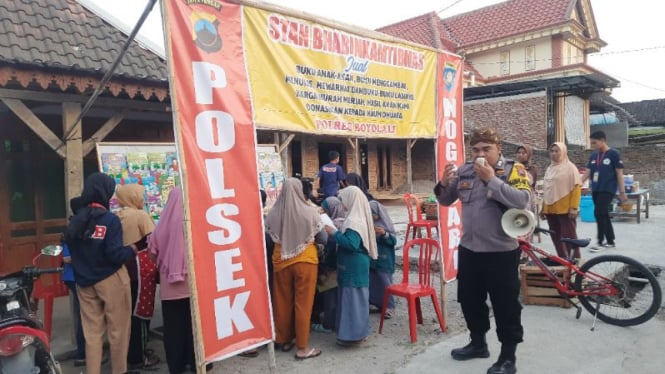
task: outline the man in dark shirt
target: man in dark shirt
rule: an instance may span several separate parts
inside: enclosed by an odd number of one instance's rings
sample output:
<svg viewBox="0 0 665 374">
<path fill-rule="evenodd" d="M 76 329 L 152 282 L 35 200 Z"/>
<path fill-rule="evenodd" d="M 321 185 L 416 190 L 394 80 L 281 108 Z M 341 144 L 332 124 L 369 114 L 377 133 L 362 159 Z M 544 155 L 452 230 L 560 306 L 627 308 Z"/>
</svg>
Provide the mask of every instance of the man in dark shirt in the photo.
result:
<svg viewBox="0 0 665 374">
<path fill-rule="evenodd" d="M 583 178 L 583 182 L 591 177 L 591 187 L 594 206 L 594 213 L 597 225 L 597 233 L 598 243 L 590 249 L 593 253 L 606 249 L 615 248 L 615 236 L 609 214 L 609 206 L 618 191 L 621 204 L 628 200 L 625 191 L 623 170 L 624 166 L 620 153 L 616 150 L 612 149 L 608 146 L 606 136 L 603 131 L 596 131 L 590 135 L 590 143 L 594 151 L 591 155 Z"/>
<path fill-rule="evenodd" d="M 339 165 L 340 155 L 337 151 L 329 151 L 329 158 L 330 162 L 322 166 L 317 175 L 318 184 L 323 191 L 324 199 L 331 196 L 336 196 L 340 187 L 345 187 L 345 174 L 341 166 Z"/>
</svg>

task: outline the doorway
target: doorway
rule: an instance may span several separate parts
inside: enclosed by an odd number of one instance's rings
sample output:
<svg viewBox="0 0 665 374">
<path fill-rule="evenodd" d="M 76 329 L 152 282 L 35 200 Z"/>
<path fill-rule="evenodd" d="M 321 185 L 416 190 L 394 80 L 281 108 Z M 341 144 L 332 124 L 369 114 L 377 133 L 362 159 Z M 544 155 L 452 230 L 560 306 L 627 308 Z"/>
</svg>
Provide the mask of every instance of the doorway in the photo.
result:
<svg viewBox="0 0 665 374">
<path fill-rule="evenodd" d="M 64 184 L 64 161 L 38 139 L 30 140 L 12 138 L 8 137 L 1 138 L 0 151 L 0 177 L 5 182 L 0 185 L 0 206 L 4 207 L 0 212 L 0 274 L 16 271 L 29 264 L 39 249 L 48 244 L 58 243 L 67 223 Z"/>
<path fill-rule="evenodd" d="M 318 145 L 319 169 L 325 164 L 329 163 L 329 155 L 328 155 L 330 151 L 336 151 L 341 154 L 339 164 L 344 170 L 345 159 L 344 154 L 345 156 L 345 148 L 343 143 L 324 143 L 320 142 Z"/>
<path fill-rule="evenodd" d="M 392 189 L 392 162 L 391 149 L 389 145 L 377 145 L 377 166 L 378 170 L 377 187 L 378 190 L 388 190 Z"/>
<path fill-rule="evenodd" d="M 295 140 L 290 143 L 291 150 L 290 148 L 291 158 L 291 177 L 303 177 L 302 172 L 302 165 L 303 167 L 302 158 L 302 146 L 300 141 Z"/>
<path fill-rule="evenodd" d="M 361 175 L 367 186 L 369 189 L 369 178 L 368 155 L 368 148 L 367 143 L 364 143 L 360 145 L 360 155 L 361 171 Z"/>
</svg>

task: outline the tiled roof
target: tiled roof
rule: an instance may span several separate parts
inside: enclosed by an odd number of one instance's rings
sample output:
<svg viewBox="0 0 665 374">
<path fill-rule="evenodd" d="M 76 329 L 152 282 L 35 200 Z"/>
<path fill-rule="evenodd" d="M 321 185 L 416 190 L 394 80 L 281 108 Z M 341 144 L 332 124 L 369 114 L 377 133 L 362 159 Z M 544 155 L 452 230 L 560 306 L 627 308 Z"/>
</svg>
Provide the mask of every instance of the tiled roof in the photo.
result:
<svg viewBox="0 0 665 374">
<path fill-rule="evenodd" d="M 448 31 L 441 27 L 439 16 L 434 12 L 428 13 L 376 29 L 378 31 L 403 39 L 430 47 L 454 52 L 457 47 L 456 43 L 451 39 Z"/>
<path fill-rule="evenodd" d="M 511 0 L 447 18 L 441 21 L 462 47 L 469 46 L 481 43 L 548 27 L 563 23 L 568 21 L 573 7 L 577 0 Z"/>
<path fill-rule="evenodd" d="M 457 44 L 453 39 L 450 33 L 440 21 L 437 14 L 434 11 L 426 14 L 409 19 L 377 29 L 378 31 L 406 40 L 438 49 L 455 52 L 457 48 Z M 464 70 L 473 72 L 476 80 L 482 80 L 483 78 L 479 72 L 466 60 Z M 438 35 L 439 41 L 436 40 Z"/>
<path fill-rule="evenodd" d="M 577 0 L 511 0 L 444 19 L 439 19 L 437 14 L 433 12 L 429 13 L 380 28 L 379 31 L 421 44 L 444 49 L 454 52 L 459 48 L 499 39 L 562 24 L 570 20 L 572 10 Z M 437 32 L 440 36 L 441 45 L 437 45 L 434 36 Z"/>
<path fill-rule="evenodd" d="M 633 115 L 640 125 L 661 125 L 665 124 L 665 99 L 657 99 L 655 100 L 647 100 L 635 102 L 624 103 L 618 104 Z"/>
<path fill-rule="evenodd" d="M 5 64 L 31 66 L 80 73 L 91 73 L 96 76 L 102 76 L 108 69 L 126 41 L 127 35 L 112 26 L 74 0 L 13 0 L 0 2 L 0 63 Z M 154 53 L 142 47 L 134 40 L 116 70 L 114 76 L 134 80 L 144 80 L 160 82 L 166 82 L 168 76 L 166 62 Z"/>
</svg>

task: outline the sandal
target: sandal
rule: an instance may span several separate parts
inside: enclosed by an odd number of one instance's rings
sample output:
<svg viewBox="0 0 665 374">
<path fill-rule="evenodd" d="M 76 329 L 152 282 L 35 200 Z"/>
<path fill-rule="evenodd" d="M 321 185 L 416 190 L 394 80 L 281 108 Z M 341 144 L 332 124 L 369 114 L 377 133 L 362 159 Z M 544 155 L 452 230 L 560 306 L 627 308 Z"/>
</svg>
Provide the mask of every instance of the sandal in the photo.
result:
<svg viewBox="0 0 665 374">
<path fill-rule="evenodd" d="M 155 366 L 160 363 L 160 358 L 157 356 L 153 354 L 153 355 L 145 357 L 143 362 L 142 363 L 134 364 L 130 364 L 128 365 L 129 369 L 135 370 L 138 369 L 146 369 L 151 368 Z"/>
<path fill-rule="evenodd" d="M 337 345 L 344 347 L 357 347 L 362 345 L 366 343 L 368 338 L 367 337 L 357 341 L 351 341 L 339 340 L 339 338 L 336 342 Z"/>
<path fill-rule="evenodd" d="M 322 352 L 321 350 L 315 348 L 311 348 L 307 353 L 307 354 L 303 356 L 299 356 L 296 351 L 295 358 L 297 360 L 303 360 L 320 356 Z"/>
<path fill-rule="evenodd" d="M 251 358 L 257 357 L 259 354 L 258 350 L 254 349 L 250 350 L 240 353 L 238 356 L 242 357 Z"/>
<path fill-rule="evenodd" d="M 286 343 L 276 344 L 277 347 L 283 352 L 288 352 L 292 350 L 295 345 L 296 344 L 292 342 L 288 342 Z"/>
<path fill-rule="evenodd" d="M 143 368 L 148 368 L 156 365 L 160 362 L 160 358 L 157 356 L 153 354 L 154 355 L 146 356 L 144 362 Z"/>
<path fill-rule="evenodd" d="M 394 315 L 394 310 L 388 309 L 387 309 L 384 316 L 384 319 L 391 319 Z"/>
</svg>

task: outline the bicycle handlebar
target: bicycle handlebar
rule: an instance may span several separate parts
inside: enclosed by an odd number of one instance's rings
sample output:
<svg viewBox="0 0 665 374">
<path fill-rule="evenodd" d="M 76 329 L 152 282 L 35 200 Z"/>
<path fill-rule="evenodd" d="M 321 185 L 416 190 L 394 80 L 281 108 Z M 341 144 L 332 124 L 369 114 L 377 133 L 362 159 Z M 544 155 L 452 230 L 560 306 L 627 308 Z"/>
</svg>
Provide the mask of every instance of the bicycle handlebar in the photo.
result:
<svg viewBox="0 0 665 374">
<path fill-rule="evenodd" d="M 545 229 L 540 227 L 536 227 L 534 230 L 534 233 L 543 233 L 552 235 L 556 233 L 555 232 L 551 230 Z"/>
<path fill-rule="evenodd" d="M 25 274 L 32 277 L 38 277 L 43 274 L 47 274 L 60 273 L 64 270 L 62 267 L 52 268 L 39 269 L 39 268 L 30 267 L 24 269 L 23 272 Z"/>
</svg>

